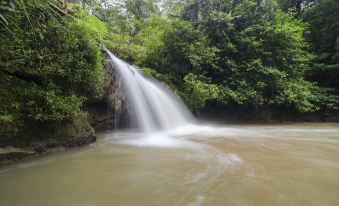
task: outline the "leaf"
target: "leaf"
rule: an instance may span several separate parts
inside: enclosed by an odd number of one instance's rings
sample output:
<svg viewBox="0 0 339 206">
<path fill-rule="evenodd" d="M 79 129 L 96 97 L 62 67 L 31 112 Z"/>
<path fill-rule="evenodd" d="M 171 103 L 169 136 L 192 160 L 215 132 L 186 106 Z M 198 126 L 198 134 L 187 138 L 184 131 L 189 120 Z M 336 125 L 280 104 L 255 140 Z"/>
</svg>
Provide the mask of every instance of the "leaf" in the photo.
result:
<svg viewBox="0 0 339 206">
<path fill-rule="evenodd" d="M 4 24 L 8 25 L 8 23 L 6 19 L 0 14 L 0 19 L 1 19 L 6 23 Z"/>
</svg>

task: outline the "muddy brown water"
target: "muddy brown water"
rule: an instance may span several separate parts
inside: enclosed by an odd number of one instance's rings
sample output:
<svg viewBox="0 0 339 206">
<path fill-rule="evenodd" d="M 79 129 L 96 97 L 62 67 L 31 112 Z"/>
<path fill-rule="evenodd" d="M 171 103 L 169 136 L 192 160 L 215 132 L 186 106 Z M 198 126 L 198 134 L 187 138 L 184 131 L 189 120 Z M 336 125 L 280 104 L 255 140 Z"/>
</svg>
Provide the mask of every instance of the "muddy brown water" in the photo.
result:
<svg viewBox="0 0 339 206">
<path fill-rule="evenodd" d="M 227 125 L 215 127 L 200 126 L 179 130 L 172 134 L 143 135 L 129 131 L 99 134 L 98 142 L 83 148 L 51 155 L 47 157 L 0 169 L 0 206 L 148 206 L 158 205 L 163 206 L 185 205 L 190 206 L 206 205 L 211 206 L 235 205 L 250 206 L 314 206 L 331 206 L 339 205 L 339 124 L 283 124 L 279 125 Z"/>
</svg>

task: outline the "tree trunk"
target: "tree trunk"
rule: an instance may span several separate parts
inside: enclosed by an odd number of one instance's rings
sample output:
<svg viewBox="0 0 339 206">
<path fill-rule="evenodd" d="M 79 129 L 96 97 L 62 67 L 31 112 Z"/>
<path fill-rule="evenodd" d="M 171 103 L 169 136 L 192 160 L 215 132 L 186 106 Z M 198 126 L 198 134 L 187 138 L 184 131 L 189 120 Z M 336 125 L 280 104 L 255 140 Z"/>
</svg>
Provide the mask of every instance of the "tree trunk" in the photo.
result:
<svg viewBox="0 0 339 206">
<path fill-rule="evenodd" d="M 207 5 L 207 0 L 201 0 L 201 11 L 202 15 L 201 15 L 203 20 L 204 19 L 205 19 L 207 15 L 207 7 L 206 9 Z"/>
</svg>

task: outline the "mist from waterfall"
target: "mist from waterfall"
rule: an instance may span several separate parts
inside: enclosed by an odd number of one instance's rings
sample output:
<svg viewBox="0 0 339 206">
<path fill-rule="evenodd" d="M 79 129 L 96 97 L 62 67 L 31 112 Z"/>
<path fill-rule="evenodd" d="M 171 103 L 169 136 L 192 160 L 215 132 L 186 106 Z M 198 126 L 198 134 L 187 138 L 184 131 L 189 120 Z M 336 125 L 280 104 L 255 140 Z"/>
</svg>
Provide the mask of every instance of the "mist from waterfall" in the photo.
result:
<svg viewBox="0 0 339 206">
<path fill-rule="evenodd" d="M 131 65 L 117 57 L 111 52 L 103 46 L 103 49 L 106 50 L 109 55 L 112 64 L 116 71 L 119 78 L 121 78 L 123 86 L 127 95 L 127 100 L 131 107 L 134 113 L 136 123 L 139 129 L 143 132 L 149 133 L 154 132 L 171 130 L 188 124 L 194 122 L 194 118 L 187 108 L 176 95 L 156 80 L 145 76 L 137 69 Z"/>
</svg>

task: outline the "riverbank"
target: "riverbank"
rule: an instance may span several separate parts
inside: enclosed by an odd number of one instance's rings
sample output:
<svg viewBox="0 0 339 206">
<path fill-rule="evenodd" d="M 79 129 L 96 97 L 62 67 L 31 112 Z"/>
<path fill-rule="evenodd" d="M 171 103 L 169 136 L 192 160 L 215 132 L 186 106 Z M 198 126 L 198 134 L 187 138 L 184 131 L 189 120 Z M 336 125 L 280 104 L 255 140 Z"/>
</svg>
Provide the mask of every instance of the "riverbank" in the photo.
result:
<svg viewBox="0 0 339 206">
<path fill-rule="evenodd" d="M 233 105 L 225 106 L 214 102 L 212 103 L 208 102 L 205 107 L 197 111 L 195 114 L 199 119 L 210 121 L 214 121 L 226 123 L 236 123 L 240 124 L 245 123 L 286 123 L 311 122 L 309 123 L 316 122 L 320 123 L 329 122 L 339 122 L 339 110 L 324 110 L 309 112 L 301 112 L 296 110 L 292 108 L 258 108 L 254 108 L 249 106 L 237 105 Z"/>
<path fill-rule="evenodd" d="M 82 137 L 69 139 L 64 146 L 54 146 L 50 145 L 47 141 L 43 142 L 36 143 L 36 145 L 29 147 L 22 147 L 24 148 L 10 146 L 4 147 L 0 147 L 0 168 L 3 167 L 8 166 L 33 159 L 43 157 L 55 153 L 79 147 L 83 147 L 95 142 L 97 137 L 94 135 L 92 136 Z M 53 143 L 54 145 L 54 140 Z"/>
<path fill-rule="evenodd" d="M 40 133 L 35 131 L 34 135 L 30 132 L 26 131 L 26 134 L 21 133 L 21 135 L 16 136 L 12 136 L 3 138 L 1 142 L 0 153 L 0 167 L 5 166 L 11 165 L 22 161 L 32 159 L 37 157 L 44 156 L 57 152 L 66 150 L 70 148 L 81 147 L 87 145 L 96 141 L 96 135 L 94 130 L 87 121 L 78 119 L 68 124 L 64 124 L 63 127 L 59 127 L 49 128 L 51 130 L 42 129 Z"/>
</svg>

